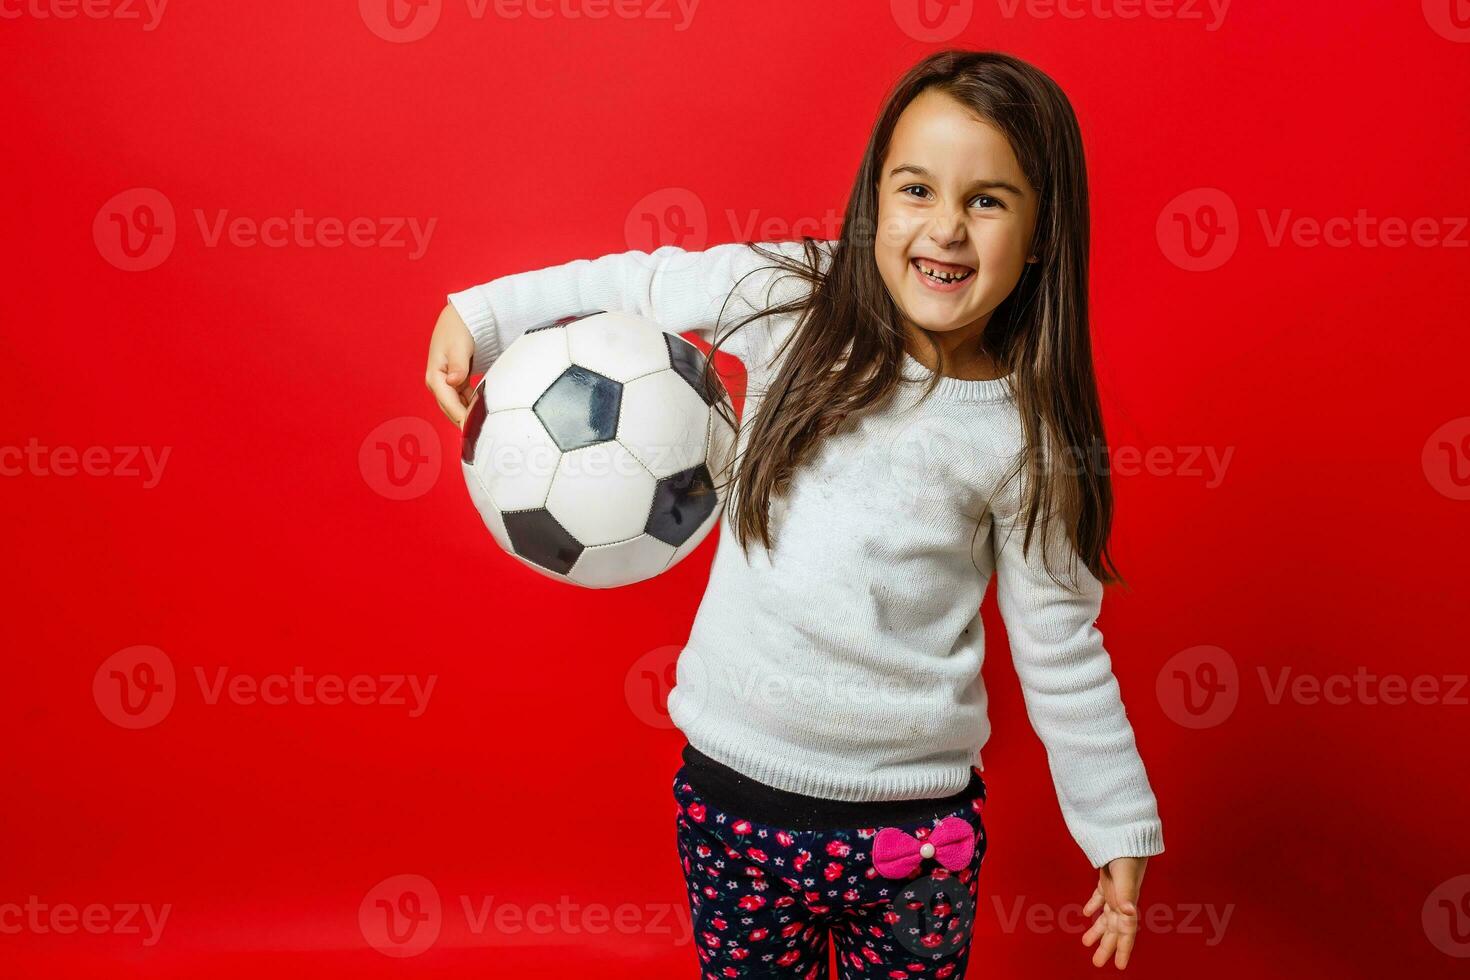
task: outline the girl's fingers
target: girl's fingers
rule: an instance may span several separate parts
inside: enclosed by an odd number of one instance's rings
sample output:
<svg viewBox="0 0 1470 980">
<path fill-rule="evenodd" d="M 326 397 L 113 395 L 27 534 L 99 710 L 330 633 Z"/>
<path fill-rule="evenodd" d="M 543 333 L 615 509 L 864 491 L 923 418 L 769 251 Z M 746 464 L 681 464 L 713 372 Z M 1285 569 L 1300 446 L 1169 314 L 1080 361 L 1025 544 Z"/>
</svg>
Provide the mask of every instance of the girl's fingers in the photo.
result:
<svg viewBox="0 0 1470 980">
<path fill-rule="evenodd" d="M 1136 934 L 1132 932 L 1124 932 L 1119 936 L 1117 959 L 1117 966 L 1121 969 L 1127 966 L 1134 945 Z"/>
<path fill-rule="evenodd" d="M 1084 934 L 1082 938 L 1083 945 L 1091 947 L 1102 935 L 1105 927 L 1105 917 L 1100 917 L 1092 922 L 1088 929 Z"/>
<path fill-rule="evenodd" d="M 1117 935 L 1110 930 L 1104 933 L 1098 948 L 1093 957 L 1094 966 L 1100 967 L 1106 964 L 1113 954 L 1117 941 Z"/>
<path fill-rule="evenodd" d="M 442 367 L 430 371 L 429 387 L 441 409 L 448 418 L 458 426 L 462 424 L 467 413 L 467 409 L 459 390 L 448 382 L 444 369 Z"/>
<path fill-rule="evenodd" d="M 1092 915 L 1101 905 L 1103 901 L 1103 895 L 1100 888 L 1095 888 L 1094 892 L 1083 908 L 1084 915 Z"/>
</svg>

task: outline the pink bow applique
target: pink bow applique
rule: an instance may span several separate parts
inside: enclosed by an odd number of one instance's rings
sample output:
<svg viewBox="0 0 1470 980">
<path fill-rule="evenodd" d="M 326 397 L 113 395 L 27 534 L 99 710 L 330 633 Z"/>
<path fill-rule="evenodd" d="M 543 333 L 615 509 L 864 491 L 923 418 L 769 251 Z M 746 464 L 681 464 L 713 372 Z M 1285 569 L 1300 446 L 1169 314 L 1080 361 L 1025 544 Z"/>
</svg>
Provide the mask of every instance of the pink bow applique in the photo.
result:
<svg viewBox="0 0 1470 980">
<path fill-rule="evenodd" d="M 922 858 L 933 857 L 951 871 L 957 871 L 967 866 L 974 852 L 976 835 L 974 828 L 963 818 L 951 816 L 941 820 L 922 843 L 916 838 L 900 829 L 891 827 L 880 829 L 874 840 L 872 860 L 879 873 L 891 878 L 905 878 L 917 868 Z"/>
</svg>

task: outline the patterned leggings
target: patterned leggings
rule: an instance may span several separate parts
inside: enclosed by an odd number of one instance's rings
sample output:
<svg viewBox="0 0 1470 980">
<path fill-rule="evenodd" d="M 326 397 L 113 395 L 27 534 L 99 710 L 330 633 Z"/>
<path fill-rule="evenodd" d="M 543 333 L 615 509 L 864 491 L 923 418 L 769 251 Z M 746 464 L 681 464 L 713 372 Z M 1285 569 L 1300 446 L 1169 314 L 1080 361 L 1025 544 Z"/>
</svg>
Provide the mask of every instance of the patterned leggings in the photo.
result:
<svg viewBox="0 0 1470 980">
<path fill-rule="evenodd" d="M 839 979 L 923 980 L 964 977 L 973 932 L 979 871 L 987 844 L 981 816 L 985 793 L 944 816 L 890 825 L 879 862 L 872 857 L 879 828 L 788 830 L 722 811 L 694 790 L 682 765 L 674 777 L 673 793 L 677 803 L 677 838 L 703 980 L 762 978 L 828 979 L 829 941 L 836 944 Z M 936 851 L 930 839 L 950 841 Z M 965 856 L 972 829 L 974 851 Z M 898 841 L 898 860 L 892 858 L 893 842 Z"/>
</svg>

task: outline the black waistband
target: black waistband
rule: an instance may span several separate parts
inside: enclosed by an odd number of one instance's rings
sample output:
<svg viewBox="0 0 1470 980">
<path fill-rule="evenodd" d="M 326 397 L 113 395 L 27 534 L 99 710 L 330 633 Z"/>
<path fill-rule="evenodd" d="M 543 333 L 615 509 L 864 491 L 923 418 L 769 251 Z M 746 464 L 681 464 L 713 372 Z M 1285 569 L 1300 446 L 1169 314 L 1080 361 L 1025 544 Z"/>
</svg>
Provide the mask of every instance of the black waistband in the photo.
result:
<svg viewBox="0 0 1470 980">
<path fill-rule="evenodd" d="M 871 827 L 933 818 L 957 809 L 986 794 L 983 779 L 972 766 L 970 783 L 959 792 L 947 797 L 865 802 L 833 800 L 794 793 L 760 783 L 713 759 L 686 743 L 682 753 L 685 775 L 692 788 L 722 810 L 760 823 L 791 830 L 821 830 Z"/>
</svg>

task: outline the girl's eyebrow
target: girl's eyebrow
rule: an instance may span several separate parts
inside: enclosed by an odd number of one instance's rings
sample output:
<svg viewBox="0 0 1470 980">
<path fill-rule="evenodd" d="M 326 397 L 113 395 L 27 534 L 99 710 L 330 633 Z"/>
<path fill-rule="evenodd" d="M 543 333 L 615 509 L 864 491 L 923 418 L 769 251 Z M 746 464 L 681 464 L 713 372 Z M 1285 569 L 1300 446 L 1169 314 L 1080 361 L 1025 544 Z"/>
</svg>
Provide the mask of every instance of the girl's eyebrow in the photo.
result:
<svg viewBox="0 0 1470 980">
<path fill-rule="evenodd" d="M 1020 197 L 1024 197 L 1024 191 L 1009 182 L 993 179 L 981 179 L 973 182 L 968 189 L 973 190 L 983 188 L 998 188 L 1006 190 Z M 902 172 L 908 172 L 931 180 L 935 179 L 934 175 L 925 168 L 915 164 L 901 164 L 890 171 L 890 178 Z"/>
</svg>

